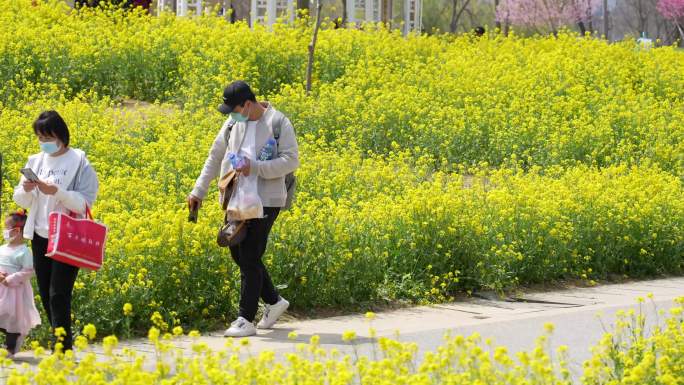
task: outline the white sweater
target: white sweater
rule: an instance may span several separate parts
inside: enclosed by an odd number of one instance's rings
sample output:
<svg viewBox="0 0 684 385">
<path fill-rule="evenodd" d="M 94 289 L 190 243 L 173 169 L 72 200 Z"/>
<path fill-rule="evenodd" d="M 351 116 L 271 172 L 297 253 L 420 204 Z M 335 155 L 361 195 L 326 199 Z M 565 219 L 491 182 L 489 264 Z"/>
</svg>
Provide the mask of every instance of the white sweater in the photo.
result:
<svg viewBox="0 0 684 385">
<path fill-rule="evenodd" d="M 258 192 L 264 207 L 283 207 L 286 202 L 287 194 L 285 186 L 285 176 L 299 167 L 299 159 L 298 146 L 294 129 L 288 118 L 268 104 L 264 104 L 266 111 L 256 123 L 254 143 L 255 150 L 263 147 L 268 139 L 273 137 L 273 126 L 279 123 L 281 128 L 280 137 L 276 147 L 276 155 L 274 159 L 265 161 L 254 161 L 250 164 L 251 168 L 250 172 L 258 175 Z M 202 199 L 206 197 L 209 186 L 212 180 L 220 175 L 224 175 L 233 168 L 226 155 L 231 152 L 238 153 L 242 147 L 247 129 L 247 123 L 238 123 L 233 127 L 228 143 L 224 138 L 230 118 L 225 122 L 215 139 L 200 175 L 191 194 L 196 197 Z"/>
<path fill-rule="evenodd" d="M 45 175 L 44 159 L 50 156 L 41 152 L 30 156 L 25 167 L 30 168 L 43 180 L 47 180 L 57 185 L 58 189 L 56 194 L 49 196 L 40 193 L 38 189 L 28 192 L 24 191 L 23 184 L 26 179 L 22 176 L 19 183 L 15 188 L 13 198 L 18 205 L 29 209 L 27 221 L 24 230 L 24 238 L 32 240 L 37 229 L 41 229 L 42 233 L 48 226 L 47 222 L 48 218 L 38 213 L 62 212 L 66 213 L 70 211 L 77 214 L 85 214 L 86 204 L 91 208 L 97 196 L 99 185 L 96 173 L 88 161 L 83 151 L 76 149 L 71 149 L 66 153 L 60 156 L 68 156 L 74 159 L 74 162 L 69 162 L 63 175 Z M 75 175 L 80 166 L 79 175 Z M 75 184 L 71 183 L 75 177 Z"/>
</svg>

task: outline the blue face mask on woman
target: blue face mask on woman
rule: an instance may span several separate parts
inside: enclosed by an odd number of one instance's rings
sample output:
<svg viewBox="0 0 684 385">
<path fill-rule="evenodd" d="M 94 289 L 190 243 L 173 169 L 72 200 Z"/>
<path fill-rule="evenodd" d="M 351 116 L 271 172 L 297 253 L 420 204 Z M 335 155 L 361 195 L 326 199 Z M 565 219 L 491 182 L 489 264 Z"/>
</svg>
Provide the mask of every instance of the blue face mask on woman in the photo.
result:
<svg viewBox="0 0 684 385">
<path fill-rule="evenodd" d="M 56 141 L 44 142 L 40 141 L 40 147 L 43 152 L 50 155 L 55 153 L 59 151 L 59 147 Z"/>
<path fill-rule="evenodd" d="M 246 122 L 249 118 L 249 116 L 248 115 L 244 115 L 241 113 L 233 112 L 229 115 L 231 115 L 232 119 L 236 121 L 237 122 Z M 243 105 L 243 113 L 245 109 L 245 108 Z"/>
</svg>

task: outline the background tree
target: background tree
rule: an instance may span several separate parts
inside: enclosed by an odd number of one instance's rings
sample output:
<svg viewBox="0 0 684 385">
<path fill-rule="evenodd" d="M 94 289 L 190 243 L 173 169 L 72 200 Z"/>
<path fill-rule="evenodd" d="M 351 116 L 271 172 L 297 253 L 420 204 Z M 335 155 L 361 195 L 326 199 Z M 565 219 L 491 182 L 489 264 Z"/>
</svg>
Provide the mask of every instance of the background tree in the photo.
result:
<svg viewBox="0 0 684 385">
<path fill-rule="evenodd" d="M 452 12 L 450 26 L 449 31 L 454 34 L 457 30 L 458 22 L 466 8 L 467 8 L 471 0 L 452 0 Z"/>
<path fill-rule="evenodd" d="M 680 45 L 684 40 L 684 0 L 659 0 L 657 7 L 658 11 L 667 19 L 673 22 L 677 29 L 679 33 L 680 37 Z"/>
<path fill-rule="evenodd" d="M 537 31 L 546 30 L 556 34 L 561 27 L 575 25 L 580 29 L 580 33 L 584 34 L 592 23 L 592 16 L 601 6 L 601 1 L 597 0 L 501 0 L 497 8 L 497 20 L 502 21 L 507 20 L 512 24 L 518 26 L 532 29 Z"/>
</svg>

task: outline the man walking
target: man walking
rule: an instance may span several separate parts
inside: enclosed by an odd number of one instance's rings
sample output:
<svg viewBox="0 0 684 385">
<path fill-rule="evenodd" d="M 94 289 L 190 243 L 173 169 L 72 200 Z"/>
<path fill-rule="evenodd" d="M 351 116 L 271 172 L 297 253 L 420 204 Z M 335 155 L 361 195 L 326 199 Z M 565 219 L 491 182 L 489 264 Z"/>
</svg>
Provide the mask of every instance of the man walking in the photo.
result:
<svg viewBox="0 0 684 385">
<path fill-rule="evenodd" d="M 243 81 L 235 81 L 225 88 L 223 95 L 224 102 L 219 106 L 219 111 L 230 116 L 223 125 L 213 144 L 200 176 L 187 200 L 190 207 L 198 207 L 206 196 L 211 180 L 232 170 L 228 154 L 232 153 L 241 155 L 245 160 L 236 171 L 245 176 L 256 175 L 258 179 L 258 192 L 264 208 L 264 217 L 247 221 L 247 234 L 241 243 L 230 248 L 231 256 L 240 268 L 241 276 L 241 286 L 238 317 L 223 334 L 228 337 L 242 337 L 256 334 L 254 323 L 260 297 L 265 302 L 264 316 L 257 326 L 264 329 L 271 328 L 288 307 L 290 303 L 279 295 L 262 260 L 270 231 L 281 209 L 286 206 L 287 194 L 285 177 L 299 167 L 298 147 L 293 126 L 287 117 L 266 102 L 258 102 L 249 85 Z M 272 138 L 277 143 L 270 159 L 264 159 L 258 155 Z"/>
</svg>

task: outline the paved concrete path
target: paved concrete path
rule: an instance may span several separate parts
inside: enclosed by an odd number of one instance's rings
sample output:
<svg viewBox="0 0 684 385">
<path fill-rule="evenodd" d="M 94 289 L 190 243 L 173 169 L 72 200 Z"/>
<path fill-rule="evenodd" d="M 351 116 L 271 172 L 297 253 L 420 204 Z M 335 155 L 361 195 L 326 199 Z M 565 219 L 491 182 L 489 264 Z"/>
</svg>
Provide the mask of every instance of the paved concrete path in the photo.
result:
<svg viewBox="0 0 684 385">
<path fill-rule="evenodd" d="M 507 346 L 510 353 L 533 349 L 535 338 L 543 332 L 543 325 L 548 322 L 554 323 L 556 327 L 551 342 L 552 348 L 562 345 L 568 345 L 571 362 L 571 370 L 575 379 L 580 375 L 582 362 L 590 356 L 589 347 L 598 342 L 605 331 L 603 325 L 609 325 L 614 321 L 616 312 L 621 309 L 638 308 L 636 300 L 639 296 L 646 297 L 650 292 L 655 296 L 653 301 L 648 300 L 641 306 L 650 321 L 655 320 L 657 309 L 667 309 L 675 305 L 673 300 L 684 295 L 684 277 L 582 288 L 576 288 L 546 292 L 524 292 L 519 295 L 502 299 L 494 295 L 476 295 L 464 301 L 441 305 L 409 308 L 377 313 L 372 325 L 378 336 L 396 337 L 396 331 L 400 332 L 398 340 L 416 342 L 419 346 L 419 354 L 434 350 L 441 345 L 444 333 L 469 335 L 477 331 L 484 339 L 493 338 L 495 345 Z M 277 353 L 292 352 L 297 343 L 308 342 L 311 336 L 318 335 L 322 347 L 329 349 L 335 348 L 343 352 L 352 352 L 351 345 L 342 341 L 342 334 L 349 329 L 357 332 L 356 349 L 361 354 L 369 354 L 372 349 L 368 322 L 363 314 L 279 323 L 273 330 L 259 330 L 258 335 L 250 338 L 250 353 L 271 349 Z M 223 350 L 226 340 L 222 335 L 222 330 L 201 336 L 199 340 L 214 350 Z M 143 353 L 152 355 L 155 348 L 144 339 L 121 342 L 122 347 L 129 347 Z M 191 350 L 192 340 L 188 338 L 181 338 L 177 344 L 184 349 Z M 25 352 L 18 355 L 20 361 L 31 362 L 31 352 Z M 294 341 L 287 339 L 290 332 L 297 332 L 298 338 Z"/>
</svg>

